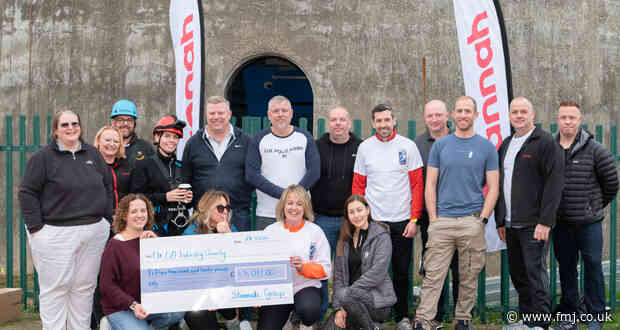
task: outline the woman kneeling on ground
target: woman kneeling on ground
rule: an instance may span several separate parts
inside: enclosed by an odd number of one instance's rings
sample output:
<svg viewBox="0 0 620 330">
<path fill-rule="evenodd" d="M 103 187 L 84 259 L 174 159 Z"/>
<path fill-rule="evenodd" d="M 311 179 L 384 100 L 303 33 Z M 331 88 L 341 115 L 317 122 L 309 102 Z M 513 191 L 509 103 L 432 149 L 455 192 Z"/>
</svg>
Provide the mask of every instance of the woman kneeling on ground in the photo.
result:
<svg viewBox="0 0 620 330">
<path fill-rule="evenodd" d="M 388 318 L 392 306 L 396 301 L 396 297 L 388 271 L 392 248 L 388 227 L 371 219 L 369 205 L 363 196 L 357 195 L 351 195 L 345 203 L 344 218 L 341 228 L 334 265 L 333 296 L 333 306 L 334 312 L 328 320 L 324 329 L 380 329 L 380 323 Z"/>
<path fill-rule="evenodd" d="M 192 217 L 190 225 L 185 230 L 183 235 L 207 234 L 228 233 L 238 231 L 230 223 L 231 214 L 230 205 L 230 198 L 225 192 L 219 191 L 208 191 L 202 196 Z M 225 319 L 225 325 L 227 329 L 239 329 L 239 322 L 236 316 L 236 308 L 214 310 L 213 309 L 187 312 L 185 315 L 185 320 L 190 329 L 219 329 L 219 325 L 217 321 L 216 311 Z"/>
<path fill-rule="evenodd" d="M 278 221 L 266 227 L 264 231 L 279 232 L 291 237 L 289 249 L 291 254 L 290 263 L 293 270 L 293 282 L 294 304 L 265 306 L 260 308 L 259 315 L 258 330 L 266 330 L 283 329 L 291 311 L 295 311 L 296 318 L 304 325 L 299 328 L 304 329 L 319 321 L 321 297 L 320 291 L 322 279 L 327 279 L 331 266 L 329 244 L 321 228 L 311 222 L 314 220 L 310 199 L 305 189 L 299 185 L 290 185 L 282 194 L 276 208 L 276 217 Z"/>
<path fill-rule="evenodd" d="M 153 208 L 151 202 L 142 194 L 130 194 L 122 198 L 116 210 L 113 223 L 113 229 L 116 234 L 108 243 L 103 254 L 101 263 L 100 278 L 101 301 L 104 313 L 110 325 L 113 330 L 129 329 L 150 330 L 148 320 L 152 328 L 159 329 L 164 329 L 179 322 L 184 316 L 184 312 L 149 314 L 140 303 L 140 239 L 158 237 L 151 230 L 144 230 L 152 228 L 154 220 Z"/>
</svg>

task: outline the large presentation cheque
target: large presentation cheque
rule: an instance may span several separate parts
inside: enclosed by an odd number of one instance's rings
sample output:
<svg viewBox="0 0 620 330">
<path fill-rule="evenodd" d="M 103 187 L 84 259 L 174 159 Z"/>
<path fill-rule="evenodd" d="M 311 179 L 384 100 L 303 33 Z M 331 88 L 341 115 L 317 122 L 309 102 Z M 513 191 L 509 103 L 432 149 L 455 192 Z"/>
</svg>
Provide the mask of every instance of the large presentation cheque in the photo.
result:
<svg viewBox="0 0 620 330">
<path fill-rule="evenodd" d="M 234 233 L 184 236 L 144 239 L 140 241 L 141 302 L 148 313 L 170 312 L 281 304 L 293 304 L 292 279 L 288 238 L 278 234 L 260 231 Z"/>
</svg>

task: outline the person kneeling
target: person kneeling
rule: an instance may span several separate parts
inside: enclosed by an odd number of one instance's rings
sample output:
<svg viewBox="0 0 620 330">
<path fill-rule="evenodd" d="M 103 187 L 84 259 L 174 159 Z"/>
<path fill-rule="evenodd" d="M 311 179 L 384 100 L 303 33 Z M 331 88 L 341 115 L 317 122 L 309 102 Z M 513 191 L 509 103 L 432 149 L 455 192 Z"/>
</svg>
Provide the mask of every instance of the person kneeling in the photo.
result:
<svg viewBox="0 0 620 330">
<path fill-rule="evenodd" d="M 198 203 L 196 210 L 192 216 L 190 225 L 184 230 L 183 235 L 209 234 L 228 233 L 238 231 L 230 223 L 231 214 L 230 205 L 230 198 L 225 192 L 219 191 L 207 191 L 201 198 Z M 230 308 L 228 309 L 211 309 L 187 312 L 185 315 L 185 320 L 190 329 L 219 329 L 216 313 L 217 311 L 225 320 L 226 329 L 239 329 L 239 322 L 236 316 L 236 309 Z"/>
<path fill-rule="evenodd" d="M 116 210 L 113 223 L 113 229 L 116 234 L 108 243 L 102 256 L 100 275 L 101 302 L 104 314 L 113 330 L 129 329 L 134 330 L 149 330 L 149 321 L 151 327 L 155 329 L 164 329 L 179 322 L 183 318 L 184 312 L 149 314 L 140 303 L 140 239 L 158 237 L 152 232 L 144 229 L 153 227 L 154 214 L 151 202 L 143 194 L 130 194 L 122 198 Z"/>
<path fill-rule="evenodd" d="M 380 329 L 379 324 L 388 318 L 392 306 L 396 301 L 396 297 L 388 271 L 392 249 L 388 226 L 371 220 L 369 204 L 361 195 L 351 195 L 345 203 L 344 218 L 337 247 L 337 254 L 334 265 L 333 300 L 333 307 L 335 311 L 328 320 L 324 328 L 329 330 L 338 329 Z"/>
<path fill-rule="evenodd" d="M 314 218 L 310 199 L 305 189 L 299 185 L 290 185 L 283 193 L 276 207 L 276 217 L 278 221 L 268 226 L 265 231 L 277 232 L 291 237 L 289 248 L 291 252 L 290 265 L 294 268 L 293 279 L 294 304 L 265 306 L 260 308 L 259 315 L 258 330 L 266 330 L 283 329 L 290 314 L 294 309 L 295 318 L 299 319 L 304 326 L 299 328 L 303 329 L 319 321 L 321 314 L 320 310 L 321 296 L 320 292 L 321 280 L 327 279 L 331 268 L 330 251 L 329 244 L 321 228 L 312 222 Z M 296 321 L 292 320 L 295 325 Z"/>
</svg>

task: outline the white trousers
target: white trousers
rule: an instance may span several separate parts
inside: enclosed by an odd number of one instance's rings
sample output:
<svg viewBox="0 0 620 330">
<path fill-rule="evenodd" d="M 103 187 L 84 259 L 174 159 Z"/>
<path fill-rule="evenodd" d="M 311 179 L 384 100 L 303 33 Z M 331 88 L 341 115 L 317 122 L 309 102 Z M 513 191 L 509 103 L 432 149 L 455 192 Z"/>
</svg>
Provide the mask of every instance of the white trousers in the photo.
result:
<svg viewBox="0 0 620 330">
<path fill-rule="evenodd" d="M 40 292 L 40 315 L 43 330 L 83 330 L 90 329 L 90 320 L 92 309 L 92 302 L 102 255 L 109 235 L 110 224 L 103 219 L 95 224 L 74 226 L 59 226 L 45 225 L 40 231 L 28 236 L 34 265 L 38 273 Z"/>
</svg>

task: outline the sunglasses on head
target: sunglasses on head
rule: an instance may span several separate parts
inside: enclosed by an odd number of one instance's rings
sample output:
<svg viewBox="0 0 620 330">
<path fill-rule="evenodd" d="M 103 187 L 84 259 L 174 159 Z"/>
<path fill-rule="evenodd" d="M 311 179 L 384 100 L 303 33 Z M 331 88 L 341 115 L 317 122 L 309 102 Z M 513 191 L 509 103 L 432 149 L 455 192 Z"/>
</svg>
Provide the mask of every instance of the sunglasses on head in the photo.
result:
<svg viewBox="0 0 620 330">
<path fill-rule="evenodd" d="M 78 127 L 80 126 L 79 122 L 74 122 L 68 123 L 70 122 L 64 122 L 66 123 L 62 123 L 59 125 L 63 128 L 68 128 L 70 126 L 74 127 Z"/>
<path fill-rule="evenodd" d="M 217 204 L 216 208 L 219 213 L 223 213 L 225 209 L 226 210 L 227 210 L 229 213 L 231 209 L 230 206 L 231 205 L 220 205 L 222 204 L 218 205 Z"/>
</svg>

